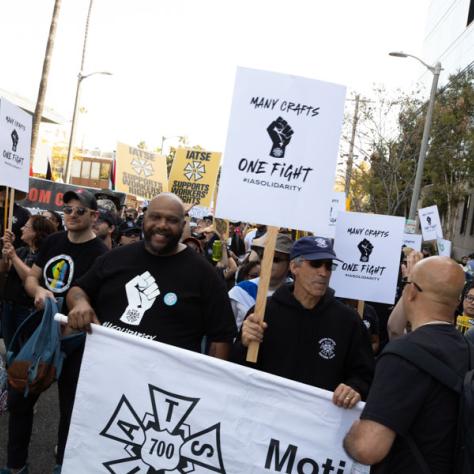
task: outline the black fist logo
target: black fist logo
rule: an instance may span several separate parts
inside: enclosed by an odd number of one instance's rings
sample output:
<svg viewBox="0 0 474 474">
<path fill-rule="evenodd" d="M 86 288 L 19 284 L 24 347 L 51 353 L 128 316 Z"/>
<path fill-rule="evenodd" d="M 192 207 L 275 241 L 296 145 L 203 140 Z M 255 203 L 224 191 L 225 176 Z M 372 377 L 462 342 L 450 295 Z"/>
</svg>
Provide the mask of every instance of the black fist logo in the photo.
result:
<svg viewBox="0 0 474 474">
<path fill-rule="evenodd" d="M 432 226 L 431 225 L 431 222 L 432 220 L 430 216 L 427 216 L 426 220 L 427 220 L 428 225 Z"/>
<path fill-rule="evenodd" d="M 294 132 L 288 124 L 282 117 L 279 117 L 271 123 L 267 129 L 267 131 L 273 143 L 272 148 L 270 152 L 270 156 L 277 158 L 283 158 L 284 156 L 286 147 L 289 143 Z"/>
<path fill-rule="evenodd" d="M 14 129 L 11 134 L 12 144 L 12 151 L 16 153 L 18 141 L 19 140 L 19 136 L 16 130 Z"/>
<path fill-rule="evenodd" d="M 358 244 L 358 248 L 361 253 L 360 261 L 363 262 L 368 262 L 371 254 L 374 248 L 370 241 L 366 240 L 368 239 L 364 239 Z"/>
</svg>

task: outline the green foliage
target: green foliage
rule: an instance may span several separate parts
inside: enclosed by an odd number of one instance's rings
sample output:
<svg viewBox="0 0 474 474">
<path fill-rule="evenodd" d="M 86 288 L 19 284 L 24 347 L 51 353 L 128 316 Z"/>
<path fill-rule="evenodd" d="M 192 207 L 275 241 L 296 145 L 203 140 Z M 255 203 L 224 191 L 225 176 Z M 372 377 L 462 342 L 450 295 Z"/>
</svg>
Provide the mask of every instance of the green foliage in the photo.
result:
<svg viewBox="0 0 474 474">
<path fill-rule="evenodd" d="M 381 89 L 375 92 L 376 99 L 362 107 L 359 125 L 359 154 L 367 166 L 357 166 L 353 175 L 351 185 L 353 207 L 361 211 L 404 216 L 408 213 L 422 136 L 427 104 L 420 100 L 418 91 L 411 94 L 400 94 L 394 99 L 388 98 L 386 92 Z M 428 152 L 425 162 L 421 198 L 423 207 L 437 203 L 447 236 L 451 237 L 458 205 L 474 185 L 474 71 L 465 71 L 450 77 L 448 84 L 437 93 Z"/>
</svg>

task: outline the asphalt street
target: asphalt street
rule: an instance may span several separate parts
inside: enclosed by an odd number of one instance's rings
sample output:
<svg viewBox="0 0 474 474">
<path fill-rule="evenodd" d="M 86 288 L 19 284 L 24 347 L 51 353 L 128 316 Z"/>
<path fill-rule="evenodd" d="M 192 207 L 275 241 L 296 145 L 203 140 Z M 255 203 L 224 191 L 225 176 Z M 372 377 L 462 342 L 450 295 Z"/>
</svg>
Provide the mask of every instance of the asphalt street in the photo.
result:
<svg viewBox="0 0 474 474">
<path fill-rule="evenodd" d="M 51 474 L 55 464 L 54 450 L 57 440 L 57 429 L 59 416 L 58 403 L 57 385 L 53 384 L 47 391 L 42 394 L 37 404 L 32 436 L 29 452 L 29 474 Z M 0 417 L 0 467 L 6 466 L 6 455 L 8 431 L 8 414 L 5 414 Z M 0 341 L 0 351 L 3 358 L 5 353 L 3 341 Z"/>
</svg>

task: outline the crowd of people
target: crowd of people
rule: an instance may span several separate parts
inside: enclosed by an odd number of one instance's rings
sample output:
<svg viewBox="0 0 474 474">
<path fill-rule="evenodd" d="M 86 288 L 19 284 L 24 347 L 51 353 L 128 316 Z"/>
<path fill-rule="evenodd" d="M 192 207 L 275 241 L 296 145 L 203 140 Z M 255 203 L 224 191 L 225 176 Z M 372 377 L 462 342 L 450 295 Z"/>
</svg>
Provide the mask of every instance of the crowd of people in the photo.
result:
<svg viewBox="0 0 474 474">
<path fill-rule="evenodd" d="M 121 209 L 112 192 L 94 194 L 84 189 L 64 193 L 63 217 L 52 210 L 33 216 L 15 203 L 13 231 L 4 230 L 0 273 L 4 278 L 2 300 L 2 335 L 7 347 L 20 323 L 35 309 L 43 308 L 47 298 L 65 298 L 62 312 L 69 315 L 64 334 L 76 331 L 91 331 L 91 324 L 100 324 L 118 331 L 218 357 L 330 391 L 335 405 L 351 410 L 360 400 L 367 401 L 359 421 L 354 424 L 343 443 L 348 454 L 361 463 L 373 465 L 373 473 L 422 473 L 419 457 L 412 452 L 414 443 L 432 473 L 455 473 L 458 396 L 413 363 L 389 351 L 394 343 L 400 351 L 413 344 L 423 348 L 462 376 L 469 366 L 466 340 L 474 340 L 474 288 L 472 281 L 474 254 L 459 264 L 446 257 L 430 257 L 415 251 L 402 251 L 397 304 L 393 307 L 366 303 L 358 315 L 356 301 L 338 299 L 330 287 L 331 274 L 338 261 L 330 239 L 309 235 L 298 238 L 293 230 L 279 229 L 273 258 L 264 323 L 254 314 L 263 253 L 268 240 L 267 227 L 230 221 L 226 237 L 217 230 L 212 215 L 197 220 L 189 215 L 191 210 L 175 194 L 161 193 L 139 212 L 134 208 Z M 40 394 L 22 394 L 10 388 L 8 395 L 9 415 L 7 457 L 2 473 L 28 473 L 28 448 L 31 436 L 35 405 Z M 67 355 L 58 383 L 60 415 L 55 474 L 61 471 L 84 344 Z M 246 350 L 253 341 L 261 344 L 256 364 L 246 362 Z"/>
</svg>

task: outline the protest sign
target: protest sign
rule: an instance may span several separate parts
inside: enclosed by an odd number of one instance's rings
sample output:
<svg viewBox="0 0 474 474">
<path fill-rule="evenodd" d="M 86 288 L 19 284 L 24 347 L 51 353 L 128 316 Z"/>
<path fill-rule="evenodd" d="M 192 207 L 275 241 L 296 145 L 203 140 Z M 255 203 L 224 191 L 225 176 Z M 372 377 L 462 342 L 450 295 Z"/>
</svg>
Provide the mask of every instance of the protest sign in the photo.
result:
<svg viewBox="0 0 474 474">
<path fill-rule="evenodd" d="M 420 234 L 404 233 L 403 236 L 402 245 L 404 245 L 413 249 L 417 251 L 421 251 L 422 243 L 422 235 Z"/>
<path fill-rule="evenodd" d="M 28 192 L 30 160 L 31 134 L 32 132 L 32 116 L 15 105 L 3 98 L 0 98 L 0 185 L 4 185 L 21 191 Z"/>
<path fill-rule="evenodd" d="M 332 274 L 330 285 L 336 292 L 336 296 L 354 299 L 393 304 L 395 297 L 404 227 L 404 218 L 391 216 L 348 212 L 340 212 L 336 225 L 335 250 L 337 257 L 343 261 L 337 263 L 337 268 Z"/>
<path fill-rule="evenodd" d="M 443 233 L 441 225 L 440 220 L 438 209 L 436 205 L 427 207 L 419 209 L 418 212 L 423 238 L 424 242 L 425 241 L 435 240 L 439 238 L 443 239 Z"/>
<path fill-rule="evenodd" d="M 197 219 L 201 219 L 207 216 L 212 215 L 211 209 L 206 207 L 198 206 L 193 206 L 188 213 L 190 217 Z"/>
<path fill-rule="evenodd" d="M 128 194 L 132 194 L 143 200 L 151 200 L 160 193 L 168 191 L 167 176 L 166 157 L 157 154 L 124 144 L 118 142 L 116 153 L 116 170 L 115 189 Z"/>
<path fill-rule="evenodd" d="M 210 207 L 215 189 L 217 177 L 221 159 L 221 153 L 195 149 L 178 148 L 174 158 L 169 180 L 169 187 L 170 191 L 178 195 L 185 203 L 196 204 L 206 207 Z"/>
<path fill-rule="evenodd" d="M 225 473 L 230 474 L 284 472 L 288 473 L 325 472 L 351 473 L 354 463 L 343 450 L 342 440 L 354 420 L 359 417 L 362 403 L 349 411 L 336 407 L 331 400 L 333 393 L 217 359 L 95 325 L 92 334 L 87 337 L 62 470 L 63 474 L 111 472 L 116 473 Z M 363 466 L 359 472 L 368 473 L 368 467 Z"/>
<path fill-rule="evenodd" d="M 335 238 L 335 233 L 337 218 L 340 211 L 346 211 L 346 196 L 345 192 L 333 192 L 333 196 L 331 201 L 331 205 L 329 214 L 329 218 L 328 233 L 323 236 L 330 238 Z M 317 231 L 318 235 L 324 235 Z"/>
<path fill-rule="evenodd" d="M 34 215 L 44 210 L 50 210 L 58 212 L 62 212 L 63 204 L 63 196 L 67 191 L 83 189 L 83 187 L 74 185 L 66 184 L 38 178 L 29 178 L 29 192 L 25 199 L 18 201 L 20 205 L 29 209 Z M 119 199 L 121 205 L 125 205 L 126 196 L 124 193 L 116 192 L 110 192 Z M 99 189 L 89 188 L 85 188 L 94 193 L 99 192 Z"/>
<path fill-rule="evenodd" d="M 451 251 L 452 245 L 451 241 L 443 239 L 437 239 L 437 245 L 438 255 L 440 256 L 444 256 L 451 257 Z"/>
<path fill-rule="evenodd" d="M 339 140 L 343 117 L 345 90 L 344 86 L 298 77 L 238 67 L 236 79 L 227 139 L 221 173 L 216 211 L 216 216 L 235 221 L 255 222 L 269 225 L 317 232 L 323 235 L 327 235 Z"/>
</svg>

